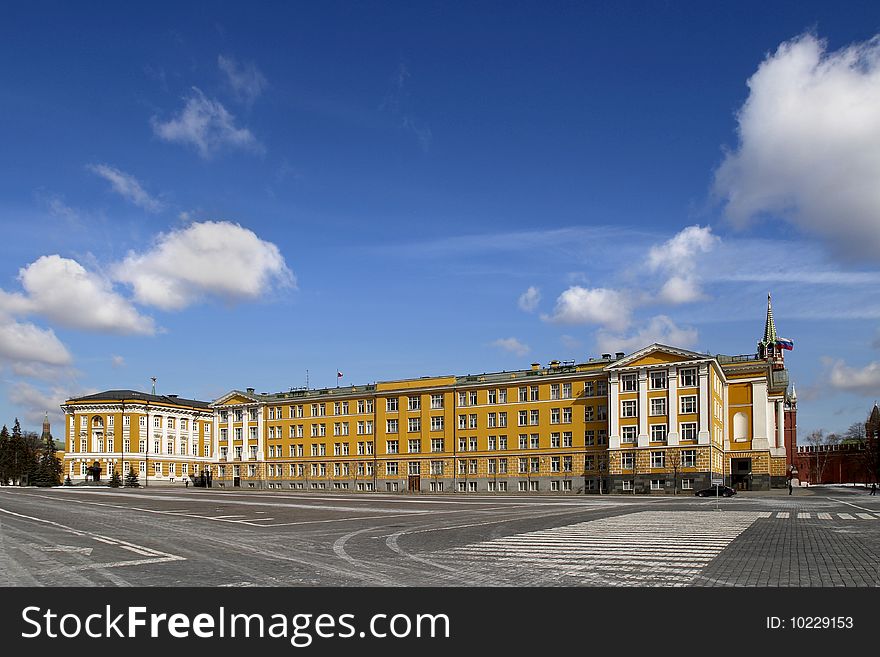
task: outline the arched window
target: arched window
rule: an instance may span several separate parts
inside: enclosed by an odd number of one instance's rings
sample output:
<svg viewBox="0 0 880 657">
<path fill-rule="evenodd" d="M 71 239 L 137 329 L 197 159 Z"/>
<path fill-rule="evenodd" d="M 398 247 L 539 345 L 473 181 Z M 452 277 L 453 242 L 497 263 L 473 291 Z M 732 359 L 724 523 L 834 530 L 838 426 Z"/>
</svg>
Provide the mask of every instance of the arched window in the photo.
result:
<svg viewBox="0 0 880 657">
<path fill-rule="evenodd" d="M 733 441 L 747 441 L 749 437 L 748 420 L 747 414 L 743 412 L 737 412 L 733 418 Z"/>
</svg>

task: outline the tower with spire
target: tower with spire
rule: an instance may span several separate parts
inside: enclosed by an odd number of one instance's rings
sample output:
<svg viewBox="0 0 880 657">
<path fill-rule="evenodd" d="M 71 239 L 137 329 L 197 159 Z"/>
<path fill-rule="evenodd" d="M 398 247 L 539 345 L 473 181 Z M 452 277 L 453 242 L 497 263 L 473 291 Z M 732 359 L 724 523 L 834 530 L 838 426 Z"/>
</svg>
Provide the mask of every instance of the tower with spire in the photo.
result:
<svg viewBox="0 0 880 657">
<path fill-rule="evenodd" d="M 46 411 L 44 419 L 42 426 L 41 441 L 45 442 L 51 435 L 50 426 L 50 422 L 48 416 L 48 412 Z"/>
<path fill-rule="evenodd" d="M 780 345 L 772 310 L 772 301 L 770 293 L 768 293 L 767 304 L 767 313 L 763 338 L 757 344 L 757 353 L 758 357 L 768 361 L 773 370 L 784 369 L 784 360 L 783 349 Z"/>
</svg>

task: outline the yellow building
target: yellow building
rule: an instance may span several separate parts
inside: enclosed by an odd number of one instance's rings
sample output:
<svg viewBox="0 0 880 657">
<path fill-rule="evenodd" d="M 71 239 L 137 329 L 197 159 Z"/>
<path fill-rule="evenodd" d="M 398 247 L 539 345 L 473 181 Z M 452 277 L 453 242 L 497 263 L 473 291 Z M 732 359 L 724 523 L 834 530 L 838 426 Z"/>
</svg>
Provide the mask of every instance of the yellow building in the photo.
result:
<svg viewBox="0 0 880 657">
<path fill-rule="evenodd" d="M 123 479 L 131 468 L 137 473 L 140 485 L 179 484 L 213 466 L 214 461 L 211 442 L 213 426 L 213 415 L 208 402 L 183 399 L 173 395 L 162 396 L 129 390 L 112 390 L 86 396 L 68 399 L 61 407 L 65 414 L 65 436 L 64 471 L 73 483 L 83 482 L 88 476 L 87 469 L 96 465 L 100 466 L 100 478 L 107 480 L 115 469 Z"/>
<path fill-rule="evenodd" d="M 70 400 L 63 407 L 69 416 L 67 467 L 81 478 L 86 464 L 97 458 L 120 461 L 119 440 L 108 447 L 108 431 L 130 414 L 131 422 L 152 427 L 153 433 L 138 432 L 138 452 L 147 451 L 166 481 L 211 466 L 214 487 L 355 491 L 643 493 L 662 494 L 702 489 L 719 479 L 736 487 L 762 489 L 785 486 L 786 460 L 783 411 L 788 381 L 768 299 L 767 324 L 756 354 L 732 356 L 702 354 L 656 343 L 630 354 L 606 354 L 581 362 L 533 363 L 529 369 L 461 376 L 430 376 L 365 385 L 257 394 L 253 388 L 231 391 L 211 404 L 119 391 Z M 198 422 L 198 434 L 183 435 L 180 421 Z M 144 474 L 146 462 L 129 454 Z M 188 457 L 195 448 L 201 458 Z"/>
</svg>

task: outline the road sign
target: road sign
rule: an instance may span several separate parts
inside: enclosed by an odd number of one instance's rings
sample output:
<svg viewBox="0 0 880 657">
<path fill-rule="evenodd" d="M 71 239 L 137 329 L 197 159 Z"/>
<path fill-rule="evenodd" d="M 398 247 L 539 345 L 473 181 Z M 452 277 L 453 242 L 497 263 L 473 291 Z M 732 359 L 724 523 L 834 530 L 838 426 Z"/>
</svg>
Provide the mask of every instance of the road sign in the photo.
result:
<svg viewBox="0 0 880 657">
<path fill-rule="evenodd" d="M 717 478 L 713 477 L 711 480 L 711 485 L 715 486 L 716 485 L 720 486 L 724 484 L 723 478 Z"/>
</svg>

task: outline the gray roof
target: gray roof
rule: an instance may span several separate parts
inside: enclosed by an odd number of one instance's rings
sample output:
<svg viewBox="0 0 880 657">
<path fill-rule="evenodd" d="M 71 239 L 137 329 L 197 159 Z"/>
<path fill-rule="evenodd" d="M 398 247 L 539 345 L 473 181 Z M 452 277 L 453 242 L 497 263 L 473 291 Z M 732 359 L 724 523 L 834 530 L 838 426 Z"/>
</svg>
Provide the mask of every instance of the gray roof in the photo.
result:
<svg viewBox="0 0 880 657">
<path fill-rule="evenodd" d="M 165 404 L 189 406 L 208 409 L 210 405 L 210 402 L 182 398 L 175 396 L 161 395 L 157 395 L 131 390 L 111 390 L 80 397 L 71 398 L 67 400 L 69 402 L 114 400 L 115 401 L 146 401 Z"/>
</svg>

